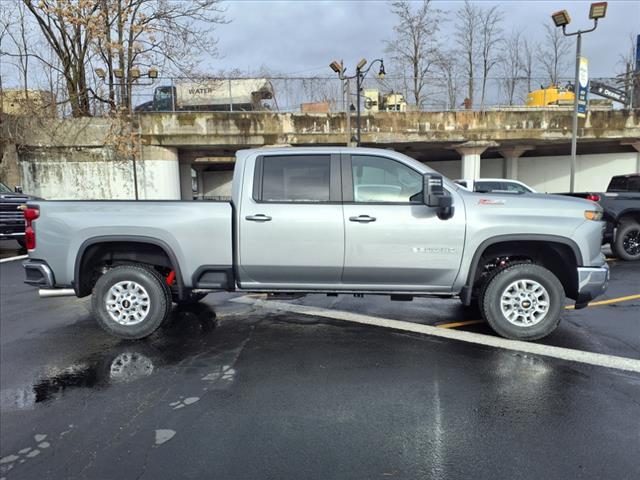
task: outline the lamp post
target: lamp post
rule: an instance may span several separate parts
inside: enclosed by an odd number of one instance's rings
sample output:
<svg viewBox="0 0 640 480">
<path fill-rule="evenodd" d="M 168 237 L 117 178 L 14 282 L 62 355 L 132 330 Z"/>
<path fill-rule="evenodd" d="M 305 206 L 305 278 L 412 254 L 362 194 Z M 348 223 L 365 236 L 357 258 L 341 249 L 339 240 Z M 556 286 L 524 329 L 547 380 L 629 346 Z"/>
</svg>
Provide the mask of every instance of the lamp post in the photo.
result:
<svg viewBox="0 0 640 480">
<path fill-rule="evenodd" d="M 330 66 L 334 72 L 339 73 L 341 80 L 346 80 L 348 86 L 348 81 L 355 78 L 357 87 L 356 124 L 357 130 L 355 140 L 356 146 L 360 146 L 361 140 L 361 98 L 362 82 L 374 64 L 379 63 L 380 67 L 378 74 L 378 78 L 384 78 L 385 74 L 384 64 L 382 59 L 375 59 L 365 70 L 364 68 L 368 61 L 364 58 L 360 60 L 356 66 L 356 74 L 350 77 L 344 75 L 345 69 L 342 64 L 335 61 L 330 64 Z M 347 117 L 348 121 L 348 134 L 350 135 L 350 119 L 351 113 L 349 107 L 348 109 Z"/>
<path fill-rule="evenodd" d="M 150 68 L 146 75 L 151 81 L 146 83 L 137 82 L 141 76 L 141 73 L 139 69 L 133 68 L 129 70 L 129 77 L 125 78 L 123 69 L 113 69 L 113 76 L 120 81 L 119 100 L 122 101 L 124 84 L 125 80 L 130 81 L 133 86 L 134 83 L 138 86 L 148 86 L 153 84 L 158 77 L 158 70 L 155 68 Z M 134 195 L 135 200 L 139 200 L 136 153 L 135 152 L 131 154 L 132 160 Z M 103 68 L 96 68 L 95 71 L 97 77 L 104 82 L 106 81 L 107 74 Z M 127 112 L 131 115 L 131 96 L 127 95 L 128 99 L 127 104 Z M 108 82 L 112 82 L 112 77 L 110 77 Z"/>
<path fill-rule="evenodd" d="M 605 17 L 607 8 L 607 2 L 597 2 L 591 4 L 590 8 L 589 17 L 593 22 L 593 27 L 586 30 L 580 30 L 570 33 L 566 33 L 566 27 L 571 21 L 569 14 L 566 10 L 556 12 L 551 15 L 553 21 L 556 27 L 562 27 L 562 31 L 565 36 L 577 36 L 576 55 L 574 89 L 574 103 L 572 123 L 571 163 L 570 168 L 570 192 L 573 193 L 575 189 L 575 174 L 576 166 L 578 127 L 579 85 L 581 51 L 581 45 L 582 35 L 593 31 L 597 28 L 598 20 Z"/>
<path fill-rule="evenodd" d="M 329 66 L 336 73 L 338 73 L 341 82 L 342 94 L 342 109 L 344 110 L 346 117 L 346 122 L 347 140 L 346 145 L 350 147 L 351 139 L 351 121 L 350 98 L 350 92 L 349 79 L 345 75 L 346 68 L 344 68 L 343 61 L 338 62 L 334 60 Z"/>
</svg>

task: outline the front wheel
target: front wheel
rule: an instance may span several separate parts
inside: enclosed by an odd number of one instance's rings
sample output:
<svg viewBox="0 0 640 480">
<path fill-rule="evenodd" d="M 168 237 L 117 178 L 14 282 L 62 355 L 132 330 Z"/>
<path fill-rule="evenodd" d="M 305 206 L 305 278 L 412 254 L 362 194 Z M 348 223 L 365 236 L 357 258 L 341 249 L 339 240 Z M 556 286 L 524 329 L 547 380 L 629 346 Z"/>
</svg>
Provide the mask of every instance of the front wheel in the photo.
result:
<svg viewBox="0 0 640 480">
<path fill-rule="evenodd" d="M 483 297 L 481 301 L 483 317 L 490 325 L 495 332 L 506 338 L 520 340 L 535 340 L 545 337 L 555 330 L 560 320 L 565 295 L 563 287 L 557 277 L 549 270 L 541 266 L 533 264 L 516 264 L 502 270 L 494 276 L 484 290 Z"/>
<path fill-rule="evenodd" d="M 158 329 L 170 313 L 171 307 L 170 293 L 162 276 L 152 268 L 142 265 L 121 265 L 111 269 L 101 276 L 96 283 L 92 296 L 92 305 L 94 313 L 100 326 L 111 335 L 127 339 L 140 339 L 148 336 Z"/>
<path fill-rule="evenodd" d="M 627 221 L 620 224 L 616 230 L 614 242 L 611 243 L 612 250 L 615 256 L 623 260 L 632 261 L 640 260 L 640 223 L 633 221 Z"/>
</svg>

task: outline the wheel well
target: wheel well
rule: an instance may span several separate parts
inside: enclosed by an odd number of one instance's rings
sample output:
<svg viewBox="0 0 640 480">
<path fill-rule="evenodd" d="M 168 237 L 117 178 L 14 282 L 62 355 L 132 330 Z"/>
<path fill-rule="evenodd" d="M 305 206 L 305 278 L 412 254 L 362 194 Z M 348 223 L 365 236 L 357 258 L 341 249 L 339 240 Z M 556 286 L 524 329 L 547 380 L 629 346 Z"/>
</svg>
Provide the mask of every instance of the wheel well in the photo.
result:
<svg viewBox="0 0 640 480">
<path fill-rule="evenodd" d="M 638 210 L 632 210 L 634 211 L 629 211 L 625 212 L 621 215 L 619 217 L 617 220 L 618 225 L 619 225 L 625 221 L 630 220 L 640 223 L 640 211 Z"/>
<path fill-rule="evenodd" d="M 577 272 L 579 262 L 574 251 L 571 246 L 558 242 L 539 240 L 524 240 L 498 242 L 488 246 L 482 253 L 477 264 L 471 268 L 475 268 L 473 279 L 473 291 L 478 290 L 486 277 L 497 268 L 502 268 L 516 262 L 530 262 L 543 266 L 552 272 L 559 280 L 563 286 L 566 296 L 573 299 L 577 298 L 578 279 Z"/>
<path fill-rule="evenodd" d="M 98 278 L 110 268 L 115 265 L 126 263 L 136 263 L 150 265 L 165 277 L 173 269 L 176 273 L 176 283 L 178 290 L 182 292 L 182 283 L 177 266 L 172 258 L 164 248 L 153 243 L 130 241 L 106 241 L 90 244 L 79 252 L 79 256 L 76 261 L 74 281 L 77 296 L 82 297 L 90 294 Z"/>
</svg>

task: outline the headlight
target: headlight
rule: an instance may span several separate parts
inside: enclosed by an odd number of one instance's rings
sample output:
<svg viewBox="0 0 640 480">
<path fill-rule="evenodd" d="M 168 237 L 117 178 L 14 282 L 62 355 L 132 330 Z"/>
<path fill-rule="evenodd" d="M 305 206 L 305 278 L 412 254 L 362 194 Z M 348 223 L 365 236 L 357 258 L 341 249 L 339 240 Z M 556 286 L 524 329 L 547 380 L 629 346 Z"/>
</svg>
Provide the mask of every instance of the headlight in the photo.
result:
<svg viewBox="0 0 640 480">
<path fill-rule="evenodd" d="M 603 215 L 601 211 L 586 210 L 585 212 L 584 210 L 584 216 L 587 220 L 598 221 L 602 220 Z"/>
</svg>

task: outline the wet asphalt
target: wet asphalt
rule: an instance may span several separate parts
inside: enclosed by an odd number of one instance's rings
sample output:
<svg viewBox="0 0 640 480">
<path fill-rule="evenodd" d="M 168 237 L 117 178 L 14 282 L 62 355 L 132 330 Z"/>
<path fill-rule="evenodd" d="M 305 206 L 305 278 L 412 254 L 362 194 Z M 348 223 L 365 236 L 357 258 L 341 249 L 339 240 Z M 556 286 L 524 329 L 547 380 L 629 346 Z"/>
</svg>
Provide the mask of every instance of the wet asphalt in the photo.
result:
<svg viewBox="0 0 640 480">
<path fill-rule="evenodd" d="M 193 309 L 176 308 L 167 324 L 146 341 L 121 341 L 104 334 L 90 316 L 88 299 L 62 298 L 39 300 L 35 289 L 22 283 L 23 273 L 19 261 L 0 264 L 0 478 L 11 479 L 130 479 L 218 478 L 222 479 L 339 478 L 601 478 L 640 479 L 640 374 L 443 339 L 286 313 L 275 313 L 227 301 L 235 295 L 213 294 Z M 566 313 L 560 328 L 543 343 L 640 359 L 640 304 L 638 300 Z M 292 302 L 433 324 L 477 319 L 477 312 L 461 307 L 457 301 L 427 300 L 394 303 L 383 297 L 327 297 L 316 295 Z M 608 298 L 640 293 L 640 266 L 612 262 L 612 282 Z M 484 323 L 460 327 L 491 335 Z"/>
</svg>

